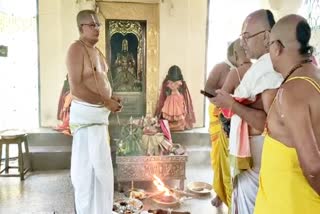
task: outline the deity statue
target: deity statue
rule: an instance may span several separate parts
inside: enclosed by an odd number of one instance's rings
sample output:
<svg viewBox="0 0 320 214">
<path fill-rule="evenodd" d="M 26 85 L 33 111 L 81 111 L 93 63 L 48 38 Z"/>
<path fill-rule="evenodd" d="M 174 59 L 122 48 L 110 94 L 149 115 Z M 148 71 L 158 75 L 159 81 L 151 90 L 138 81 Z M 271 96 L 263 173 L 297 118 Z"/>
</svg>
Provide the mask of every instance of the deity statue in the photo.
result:
<svg viewBox="0 0 320 214">
<path fill-rule="evenodd" d="M 157 105 L 155 115 L 161 118 L 168 120 L 170 128 L 170 130 L 175 131 L 189 129 L 193 128 L 193 123 L 195 123 L 195 117 L 191 97 L 188 88 L 181 72 L 181 69 L 177 65 L 171 66 L 166 77 L 163 82 L 159 99 Z"/>
<path fill-rule="evenodd" d="M 121 52 L 118 52 L 117 55 L 115 62 L 114 60 L 113 69 L 113 77 L 114 86 L 113 86 L 115 91 L 141 91 L 141 83 L 138 79 L 137 77 L 136 64 L 133 54 L 128 51 L 128 40 L 123 38 L 122 43 L 122 48 Z"/>
</svg>

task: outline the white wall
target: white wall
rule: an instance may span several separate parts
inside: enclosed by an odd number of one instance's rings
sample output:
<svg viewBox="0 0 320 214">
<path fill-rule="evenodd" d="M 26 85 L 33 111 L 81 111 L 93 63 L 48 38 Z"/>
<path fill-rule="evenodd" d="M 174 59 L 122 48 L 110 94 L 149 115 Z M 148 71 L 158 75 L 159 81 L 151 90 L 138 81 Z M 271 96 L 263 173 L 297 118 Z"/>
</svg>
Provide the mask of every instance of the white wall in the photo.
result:
<svg viewBox="0 0 320 214">
<path fill-rule="evenodd" d="M 39 0 L 39 41 L 40 71 L 40 97 L 41 125 L 44 126 L 55 124 L 55 122 L 58 98 L 61 88 L 63 72 L 63 61 L 61 49 L 61 19 L 60 14 L 61 12 L 60 7 L 60 0 L 43 1 Z"/>
</svg>

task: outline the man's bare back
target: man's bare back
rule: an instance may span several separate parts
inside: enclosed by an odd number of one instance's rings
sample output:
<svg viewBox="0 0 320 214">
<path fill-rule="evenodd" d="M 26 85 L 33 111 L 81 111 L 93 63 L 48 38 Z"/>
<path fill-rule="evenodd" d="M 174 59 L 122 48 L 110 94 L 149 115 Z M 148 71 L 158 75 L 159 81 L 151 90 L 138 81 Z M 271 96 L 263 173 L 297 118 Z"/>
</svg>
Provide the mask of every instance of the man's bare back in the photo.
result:
<svg viewBox="0 0 320 214">
<path fill-rule="evenodd" d="M 212 70 L 211 70 L 205 85 L 205 91 L 212 94 L 215 94 L 215 90 L 220 89 L 223 85 L 229 72 L 230 68 L 230 67 L 227 63 L 223 62 L 221 62 L 214 66 Z"/>
</svg>

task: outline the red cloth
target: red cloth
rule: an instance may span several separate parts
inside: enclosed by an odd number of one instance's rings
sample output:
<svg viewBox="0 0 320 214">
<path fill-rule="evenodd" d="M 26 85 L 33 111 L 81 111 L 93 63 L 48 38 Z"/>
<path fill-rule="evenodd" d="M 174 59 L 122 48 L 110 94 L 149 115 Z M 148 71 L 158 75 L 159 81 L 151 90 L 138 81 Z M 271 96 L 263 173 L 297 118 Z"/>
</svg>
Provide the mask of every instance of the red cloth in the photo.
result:
<svg viewBox="0 0 320 214">
<path fill-rule="evenodd" d="M 221 111 L 224 116 L 225 117 L 229 119 L 235 114 L 230 110 L 232 109 L 226 108 L 222 108 Z M 244 98 L 240 98 L 234 97 L 234 100 L 239 103 L 246 105 L 253 103 L 254 101 Z"/>
<path fill-rule="evenodd" d="M 69 125 L 70 113 L 70 109 L 72 98 L 72 96 L 70 92 L 68 92 L 63 96 L 62 101 L 63 105 L 61 107 L 59 116 L 58 116 L 60 121 L 61 119 L 62 123 L 53 129 L 55 129 L 57 131 L 62 132 L 62 133 L 67 135 L 71 135 L 71 133 Z"/>
<path fill-rule="evenodd" d="M 169 124 L 167 120 L 159 120 L 160 126 L 163 133 L 166 139 L 170 142 L 172 142 L 172 139 L 170 129 Z"/>
</svg>

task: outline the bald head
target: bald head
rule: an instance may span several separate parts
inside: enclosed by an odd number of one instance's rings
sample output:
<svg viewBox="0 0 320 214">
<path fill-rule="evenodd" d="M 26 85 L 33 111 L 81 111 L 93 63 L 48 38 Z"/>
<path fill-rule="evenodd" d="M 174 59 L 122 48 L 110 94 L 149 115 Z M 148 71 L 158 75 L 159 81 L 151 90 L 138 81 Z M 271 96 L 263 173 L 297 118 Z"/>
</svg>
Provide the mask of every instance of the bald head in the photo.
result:
<svg viewBox="0 0 320 214">
<path fill-rule="evenodd" d="M 234 42 L 236 41 L 232 42 L 228 47 L 227 52 L 227 58 L 229 61 L 230 62 L 235 66 L 236 66 L 236 64 L 234 54 Z"/>
<path fill-rule="evenodd" d="M 271 29 L 275 23 L 274 17 L 271 11 L 270 10 L 266 10 L 263 9 L 255 11 L 254 12 L 248 15 L 244 23 L 243 28 L 249 27 L 254 29 L 255 30 L 271 30 Z"/>
<path fill-rule="evenodd" d="M 242 27 L 242 31 L 241 44 L 246 51 L 247 56 L 253 59 L 258 59 L 264 54 L 268 53 L 267 45 L 269 41 L 269 37 L 270 31 L 275 23 L 273 15 L 269 10 L 257 10 L 250 14 L 245 20 Z"/>
<path fill-rule="evenodd" d="M 84 10 L 80 11 L 77 15 L 77 25 L 80 32 L 81 32 L 81 25 L 85 23 L 89 20 L 95 20 L 96 13 L 94 12 L 96 11 L 90 10 Z"/>
<path fill-rule="evenodd" d="M 240 39 L 238 39 L 235 41 L 234 42 L 233 48 L 235 57 L 239 59 L 239 58 L 243 59 L 247 59 L 247 58 L 244 48 L 241 46 Z"/>
<path fill-rule="evenodd" d="M 298 50 L 300 55 L 311 55 L 313 50 L 309 43 L 311 36 L 311 29 L 306 19 L 298 15 L 293 14 L 284 17 L 279 20 L 272 30 L 270 40 L 271 41 L 279 40 L 285 48 L 292 50 Z"/>
</svg>

